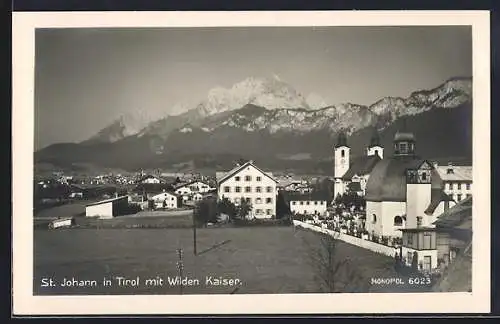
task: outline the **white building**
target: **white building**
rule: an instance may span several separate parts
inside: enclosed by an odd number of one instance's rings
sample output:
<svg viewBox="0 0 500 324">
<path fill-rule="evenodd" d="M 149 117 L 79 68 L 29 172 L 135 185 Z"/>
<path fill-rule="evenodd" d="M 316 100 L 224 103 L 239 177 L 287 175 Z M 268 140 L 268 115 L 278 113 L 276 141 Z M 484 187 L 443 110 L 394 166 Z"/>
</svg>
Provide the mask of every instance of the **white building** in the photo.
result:
<svg viewBox="0 0 500 324">
<path fill-rule="evenodd" d="M 155 176 L 151 175 L 147 175 L 143 177 L 137 182 L 141 183 L 146 184 L 158 184 L 162 182 L 161 179 Z"/>
<path fill-rule="evenodd" d="M 195 181 L 189 183 L 183 184 L 177 187 L 176 186 L 175 192 L 176 194 L 185 195 L 190 195 L 196 193 L 206 193 L 213 189 L 207 184 L 200 181 Z"/>
<path fill-rule="evenodd" d="M 440 177 L 443 181 L 444 185 L 444 192 L 449 195 L 456 203 L 464 199 L 472 196 L 472 166 L 454 166 L 451 162 L 446 166 L 440 166 L 435 163 L 434 165 Z"/>
<path fill-rule="evenodd" d="M 323 217 L 327 215 L 327 198 L 320 195 L 314 194 L 290 194 L 285 196 L 289 204 L 290 210 L 292 214 L 311 215 L 323 216 Z"/>
<path fill-rule="evenodd" d="M 86 217 L 98 217 L 102 219 L 112 218 L 119 215 L 122 215 L 128 206 L 128 196 L 122 196 L 105 200 L 90 204 L 86 205 Z"/>
<path fill-rule="evenodd" d="M 251 204 L 252 208 L 249 218 L 272 218 L 276 216 L 277 181 L 273 178 L 271 174 L 263 171 L 254 165 L 253 161 L 249 161 L 236 167 L 230 171 L 223 174 L 219 173 L 217 181 L 218 185 L 218 199 L 227 198 L 237 205 L 244 199 Z"/>
<path fill-rule="evenodd" d="M 383 147 L 381 146 L 379 137 L 376 132 L 372 137 L 370 143 L 366 150 L 366 155 L 351 159 L 350 154 L 350 149 L 347 144 L 347 140 L 344 133 L 340 133 L 336 144 L 334 148 L 334 200 L 339 195 L 349 192 L 353 192 L 359 195 L 365 195 L 366 191 L 366 184 L 369 178 L 371 172 L 375 166 L 383 157 Z"/>
<path fill-rule="evenodd" d="M 179 199 L 177 195 L 167 192 L 162 192 L 162 193 L 152 196 L 151 198 L 155 203 L 156 208 L 171 208 L 169 209 L 177 208 L 179 205 L 178 199 Z"/>
<path fill-rule="evenodd" d="M 430 225 L 435 219 L 448 205 L 449 198 L 443 191 L 442 181 L 430 162 L 417 158 L 415 154 L 415 139 L 413 134 L 397 132 L 394 139 L 394 153 L 392 157 L 386 157 L 375 165 L 368 180 L 366 188 L 366 220 L 365 227 L 368 232 L 380 236 L 401 237 L 403 228 L 415 228 Z"/>
</svg>

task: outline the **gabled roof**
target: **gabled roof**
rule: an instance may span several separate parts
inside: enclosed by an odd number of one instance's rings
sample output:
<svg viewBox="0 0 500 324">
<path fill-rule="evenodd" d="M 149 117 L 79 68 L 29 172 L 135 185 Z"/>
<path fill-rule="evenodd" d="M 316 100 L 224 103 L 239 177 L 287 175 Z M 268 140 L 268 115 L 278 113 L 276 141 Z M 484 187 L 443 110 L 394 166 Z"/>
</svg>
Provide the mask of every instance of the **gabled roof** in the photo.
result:
<svg viewBox="0 0 500 324">
<path fill-rule="evenodd" d="M 116 197 L 100 201 L 92 203 L 86 205 L 86 207 L 91 206 L 98 205 L 102 204 L 116 201 L 124 199 L 128 199 L 128 196 L 119 196 L 121 197 Z"/>
<path fill-rule="evenodd" d="M 249 161 L 245 163 L 232 169 L 219 179 L 217 180 L 218 184 L 219 185 L 228 179 L 241 171 L 245 168 L 249 166 L 253 167 L 263 174 L 268 177 L 272 180 L 277 183 L 278 181 L 272 177 L 272 174 L 268 173 L 265 172 L 253 164 L 253 161 Z"/>
<path fill-rule="evenodd" d="M 443 181 L 471 181 L 472 183 L 472 166 L 437 166 L 436 169 L 439 175 Z M 448 169 L 452 169 L 452 173 L 448 173 Z"/>
<path fill-rule="evenodd" d="M 141 182 L 147 179 L 152 179 L 150 178 L 158 179 L 161 183 L 162 179 L 161 178 L 153 175 L 146 175 L 142 177 L 137 181 L 140 182 Z"/>
<path fill-rule="evenodd" d="M 431 189 L 431 201 L 424 213 L 428 215 L 432 215 L 441 202 L 446 201 L 453 201 L 453 199 L 444 193 L 441 189 L 437 188 L 433 189 Z"/>
<path fill-rule="evenodd" d="M 458 228 L 456 227 L 465 228 L 469 228 L 470 231 L 472 231 L 472 196 L 463 200 L 440 215 L 434 223 L 436 227 L 443 228 Z"/>
<path fill-rule="evenodd" d="M 362 176 L 370 173 L 377 163 L 381 160 L 379 156 L 375 154 L 371 156 L 363 156 L 353 159 L 348 170 L 342 177 L 343 180 L 351 180 L 354 175 Z"/>
<path fill-rule="evenodd" d="M 189 186 L 196 183 L 201 183 L 206 185 L 209 186 L 208 184 L 200 180 L 194 180 L 186 183 L 182 183 L 175 186 L 175 189 L 178 189 L 184 187 Z"/>
<path fill-rule="evenodd" d="M 294 192 L 284 192 L 283 195 L 286 201 L 290 202 L 291 201 L 327 201 L 331 200 L 325 192 L 317 191 L 313 191 L 313 192 L 305 194 L 298 193 Z"/>
</svg>

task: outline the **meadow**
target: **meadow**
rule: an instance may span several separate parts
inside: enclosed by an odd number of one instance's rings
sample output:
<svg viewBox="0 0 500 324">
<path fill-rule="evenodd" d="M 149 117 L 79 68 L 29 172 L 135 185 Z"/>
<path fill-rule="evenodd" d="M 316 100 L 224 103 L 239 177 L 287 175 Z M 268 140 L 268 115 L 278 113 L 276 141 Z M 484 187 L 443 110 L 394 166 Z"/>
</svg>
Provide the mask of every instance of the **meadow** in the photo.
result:
<svg viewBox="0 0 500 324">
<path fill-rule="evenodd" d="M 316 293 L 322 291 L 321 281 L 317 279 L 316 265 L 312 263 L 310 246 L 318 242 L 318 234 L 288 227 L 243 227 L 239 228 L 206 228 L 197 230 L 197 256 L 193 252 L 193 232 L 189 229 L 86 229 L 36 230 L 34 234 L 34 295 L 111 294 L 189 294 Z M 370 287 L 369 282 L 372 277 L 385 277 L 396 276 L 391 258 L 338 241 L 337 259 L 349 258 L 359 275 L 360 284 L 357 291 L 384 291 L 377 287 Z M 145 286 L 145 279 L 160 277 L 165 279 L 179 275 L 178 263 L 179 259 L 178 249 L 182 249 L 183 276 L 200 280 L 200 285 L 185 286 L 164 284 L 155 286 Z M 95 280 L 98 285 L 83 287 L 60 287 L 63 278 L 81 280 Z M 239 280 L 240 284 L 233 286 L 215 286 L 204 282 L 207 276 Z M 133 279 L 140 277 L 138 286 L 119 286 L 117 277 Z M 101 284 L 104 278 L 111 280 L 113 284 L 105 287 Z M 55 282 L 54 286 L 42 287 L 50 278 Z"/>
</svg>

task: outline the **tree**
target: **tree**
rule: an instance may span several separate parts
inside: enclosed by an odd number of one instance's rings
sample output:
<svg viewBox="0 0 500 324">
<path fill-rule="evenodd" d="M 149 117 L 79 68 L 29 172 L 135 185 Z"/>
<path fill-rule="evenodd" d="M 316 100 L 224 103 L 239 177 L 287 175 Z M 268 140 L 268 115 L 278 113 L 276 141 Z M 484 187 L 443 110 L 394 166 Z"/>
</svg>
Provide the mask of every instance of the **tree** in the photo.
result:
<svg viewBox="0 0 500 324">
<path fill-rule="evenodd" d="M 418 270 L 418 253 L 416 252 L 414 252 L 412 256 L 411 268 L 414 270 Z"/>
<path fill-rule="evenodd" d="M 218 214 L 222 213 L 228 215 L 229 219 L 231 220 L 235 218 L 238 212 L 238 210 L 234 203 L 232 203 L 227 197 L 223 197 L 217 204 Z"/>
<path fill-rule="evenodd" d="M 342 201 L 342 197 L 339 192 L 338 194 L 337 192 L 337 196 L 336 196 L 334 201 L 337 206 L 341 204 L 343 200 Z"/>
<path fill-rule="evenodd" d="M 246 200 L 247 199 L 241 198 L 241 201 L 239 206 L 238 207 L 238 214 L 237 212 L 238 218 L 242 219 L 246 219 L 246 218 L 251 211 L 252 209 L 251 203 Z"/>
<path fill-rule="evenodd" d="M 291 213 L 290 209 L 282 192 L 279 192 L 277 197 L 276 208 L 276 218 L 279 219 L 284 218 L 291 215 Z"/>
<path fill-rule="evenodd" d="M 194 211 L 194 216 L 197 223 L 201 224 L 205 224 L 209 222 L 216 222 L 217 218 L 217 204 L 214 198 L 207 198 L 200 201 L 196 203 Z"/>
<path fill-rule="evenodd" d="M 367 282 L 356 268 L 352 264 L 349 258 L 339 255 L 338 238 L 330 235 L 303 232 L 315 238 L 314 243 L 309 242 L 303 237 L 305 245 L 308 249 L 308 254 L 310 263 L 315 274 L 315 278 L 319 282 L 321 289 L 325 292 L 333 293 L 338 292 L 359 292 L 368 291 Z"/>
</svg>

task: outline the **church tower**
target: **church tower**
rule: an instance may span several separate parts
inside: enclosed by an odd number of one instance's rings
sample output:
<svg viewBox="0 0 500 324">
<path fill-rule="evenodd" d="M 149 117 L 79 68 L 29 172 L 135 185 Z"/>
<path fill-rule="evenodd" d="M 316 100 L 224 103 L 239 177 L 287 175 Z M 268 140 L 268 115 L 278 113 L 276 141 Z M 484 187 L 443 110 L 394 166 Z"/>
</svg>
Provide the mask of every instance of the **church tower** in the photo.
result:
<svg viewBox="0 0 500 324">
<path fill-rule="evenodd" d="M 345 186 L 342 180 L 342 176 L 347 172 L 350 166 L 350 148 L 347 144 L 347 140 L 346 135 L 342 130 L 338 135 L 337 142 L 334 147 L 334 175 L 335 179 L 334 190 L 334 200 L 338 194 L 342 195 L 345 191 Z"/>
<path fill-rule="evenodd" d="M 371 156 L 378 155 L 382 160 L 383 158 L 383 153 L 384 149 L 381 144 L 380 138 L 378 133 L 377 130 L 375 130 L 370 140 L 370 144 L 367 149 L 367 156 Z"/>
</svg>

